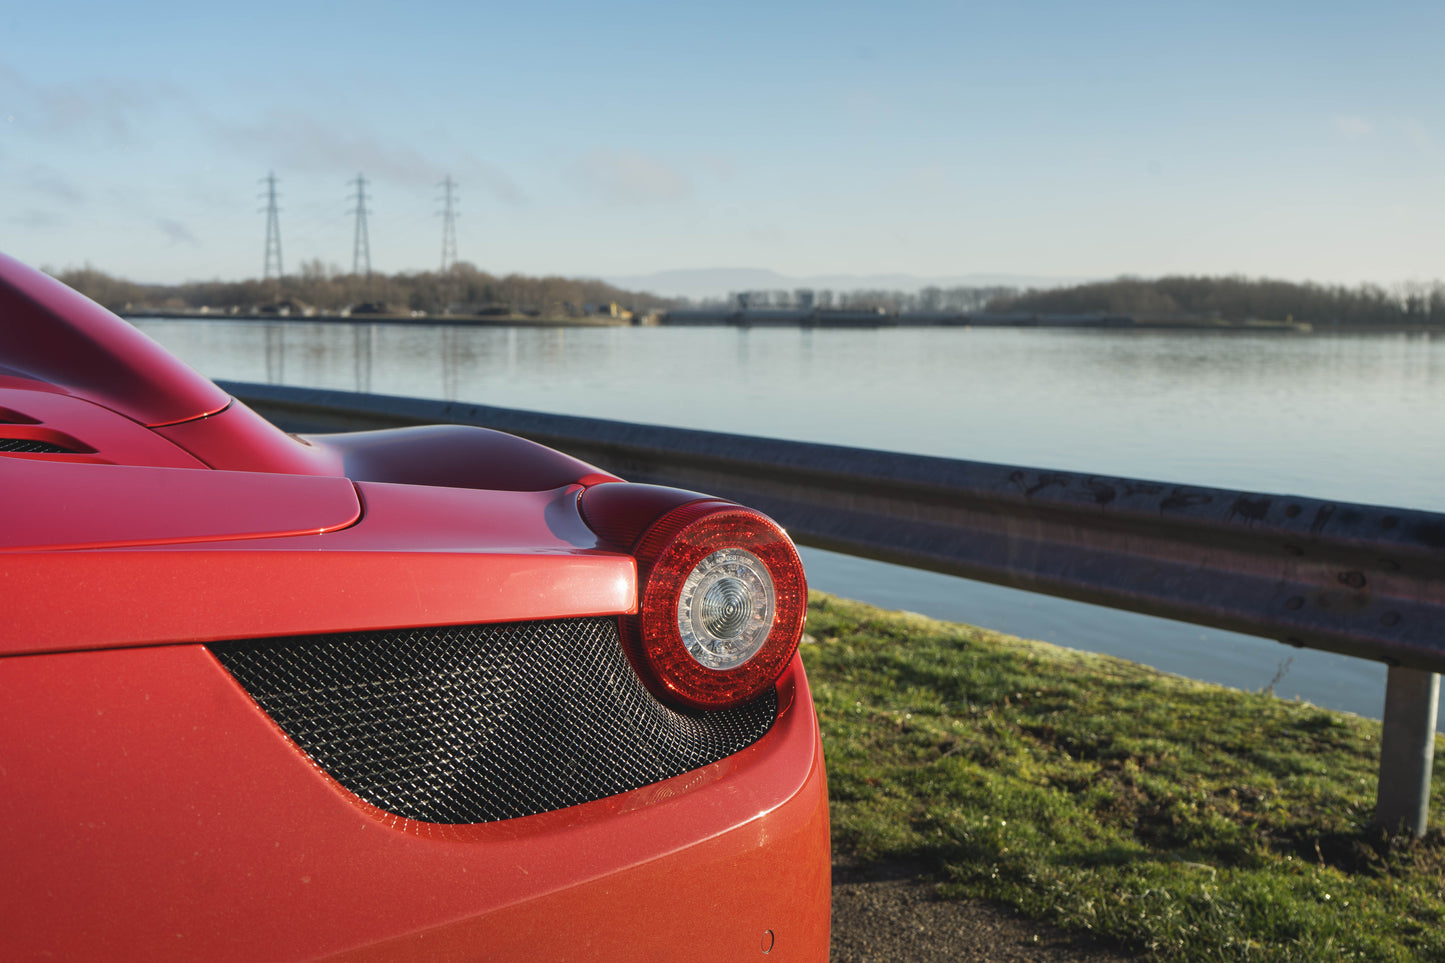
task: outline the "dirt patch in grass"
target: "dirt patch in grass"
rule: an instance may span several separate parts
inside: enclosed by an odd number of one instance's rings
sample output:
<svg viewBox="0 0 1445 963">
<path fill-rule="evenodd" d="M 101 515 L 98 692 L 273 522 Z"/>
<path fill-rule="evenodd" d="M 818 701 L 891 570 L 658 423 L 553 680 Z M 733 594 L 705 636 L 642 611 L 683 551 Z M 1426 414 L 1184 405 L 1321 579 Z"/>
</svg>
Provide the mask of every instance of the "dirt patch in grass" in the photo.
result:
<svg viewBox="0 0 1445 963">
<path fill-rule="evenodd" d="M 832 963 L 1128 963 L 1135 959 L 1040 921 L 1028 920 L 1003 907 L 983 901 L 950 899 L 940 894 L 939 885 L 908 864 L 885 864 L 861 869 L 845 866 L 834 866 Z"/>
</svg>

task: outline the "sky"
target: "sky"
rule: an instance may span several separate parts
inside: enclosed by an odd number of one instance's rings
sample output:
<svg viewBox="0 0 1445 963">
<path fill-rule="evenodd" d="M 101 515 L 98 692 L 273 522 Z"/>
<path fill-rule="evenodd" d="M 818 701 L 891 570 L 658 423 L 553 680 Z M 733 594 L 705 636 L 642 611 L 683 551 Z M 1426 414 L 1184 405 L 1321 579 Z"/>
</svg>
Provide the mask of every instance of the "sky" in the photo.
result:
<svg viewBox="0 0 1445 963">
<path fill-rule="evenodd" d="M 1339 284 L 1445 278 L 1441 228 L 1445 207 L 1445 3 L 1411 3 L 827 2 L 398 3 L 252 0 L 243 4 L 57 1 L 0 7 L 0 251 L 47 269 L 87 266 L 148 282 L 260 276 L 265 252 L 264 176 L 278 177 L 282 255 L 289 274 L 309 262 L 352 268 L 354 178 L 367 177 L 371 265 L 376 271 L 435 270 L 442 255 L 441 180 L 459 182 L 458 256 L 494 273 L 612 276 L 715 267 L 768 268 L 791 276 L 897 274 L 936 277 L 1000 274 L 1076 278 L 1235 273 Z"/>
</svg>

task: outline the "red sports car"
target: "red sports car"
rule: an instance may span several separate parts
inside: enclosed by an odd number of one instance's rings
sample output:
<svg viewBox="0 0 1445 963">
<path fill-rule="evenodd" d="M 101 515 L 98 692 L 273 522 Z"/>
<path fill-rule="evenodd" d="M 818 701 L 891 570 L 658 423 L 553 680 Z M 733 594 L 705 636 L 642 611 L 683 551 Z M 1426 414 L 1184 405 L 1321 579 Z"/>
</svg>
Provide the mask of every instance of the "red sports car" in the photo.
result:
<svg viewBox="0 0 1445 963">
<path fill-rule="evenodd" d="M 299 438 L 283 433 L 111 314 L 44 275 L 0 256 L 0 917 L 0 959 L 316 959 L 679 960 L 826 959 L 830 872 L 824 767 L 813 705 L 797 652 L 807 599 L 802 567 L 787 535 L 759 512 L 694 493 L 635 484 L 517 437 L 457 425 Z"/>
</svg>

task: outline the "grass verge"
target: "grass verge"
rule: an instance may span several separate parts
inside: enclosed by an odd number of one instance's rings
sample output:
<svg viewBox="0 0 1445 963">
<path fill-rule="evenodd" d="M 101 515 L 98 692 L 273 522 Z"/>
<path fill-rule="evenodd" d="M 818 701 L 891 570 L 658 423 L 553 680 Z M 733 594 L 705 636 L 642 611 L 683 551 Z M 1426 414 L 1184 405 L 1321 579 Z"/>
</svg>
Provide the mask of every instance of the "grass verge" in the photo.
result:
<svg viewBox="0 0 1445 963">
<path fill-rule="evenodd" d="M 1371 830 L 1380 723 L 1314 706 L 1174 677 L 1137 664 L 812 593 L 803 655 L 818 706 L 829 772 L 835 859 L 859 865 L 906 860 L 933 873 L 944 896 L 987 899 L 1160 960 L 1445 960 L 1445 839 L 1437 827 L 1421 840 Z M 1432 799 L 1431 826 L 1445 825 L 1439 789 Z"/>
</svg>

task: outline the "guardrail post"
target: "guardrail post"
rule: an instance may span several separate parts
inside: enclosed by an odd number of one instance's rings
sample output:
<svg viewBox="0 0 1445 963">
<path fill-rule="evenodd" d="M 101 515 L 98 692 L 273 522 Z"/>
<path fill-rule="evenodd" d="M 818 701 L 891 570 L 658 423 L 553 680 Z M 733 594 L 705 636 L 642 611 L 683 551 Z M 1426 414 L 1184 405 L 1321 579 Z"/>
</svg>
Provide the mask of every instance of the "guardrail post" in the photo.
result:
<svg viewBox="0 0 1445 963">
<path fill-rule="evenodd" d="M 1423 836 L 1427 826 L 1440 678 L 1438 673 L 1392 665 L 1388 670 L 1375 823 L 1391 831 L 1408 830 L 1416 836 Z"/>
</svg>

